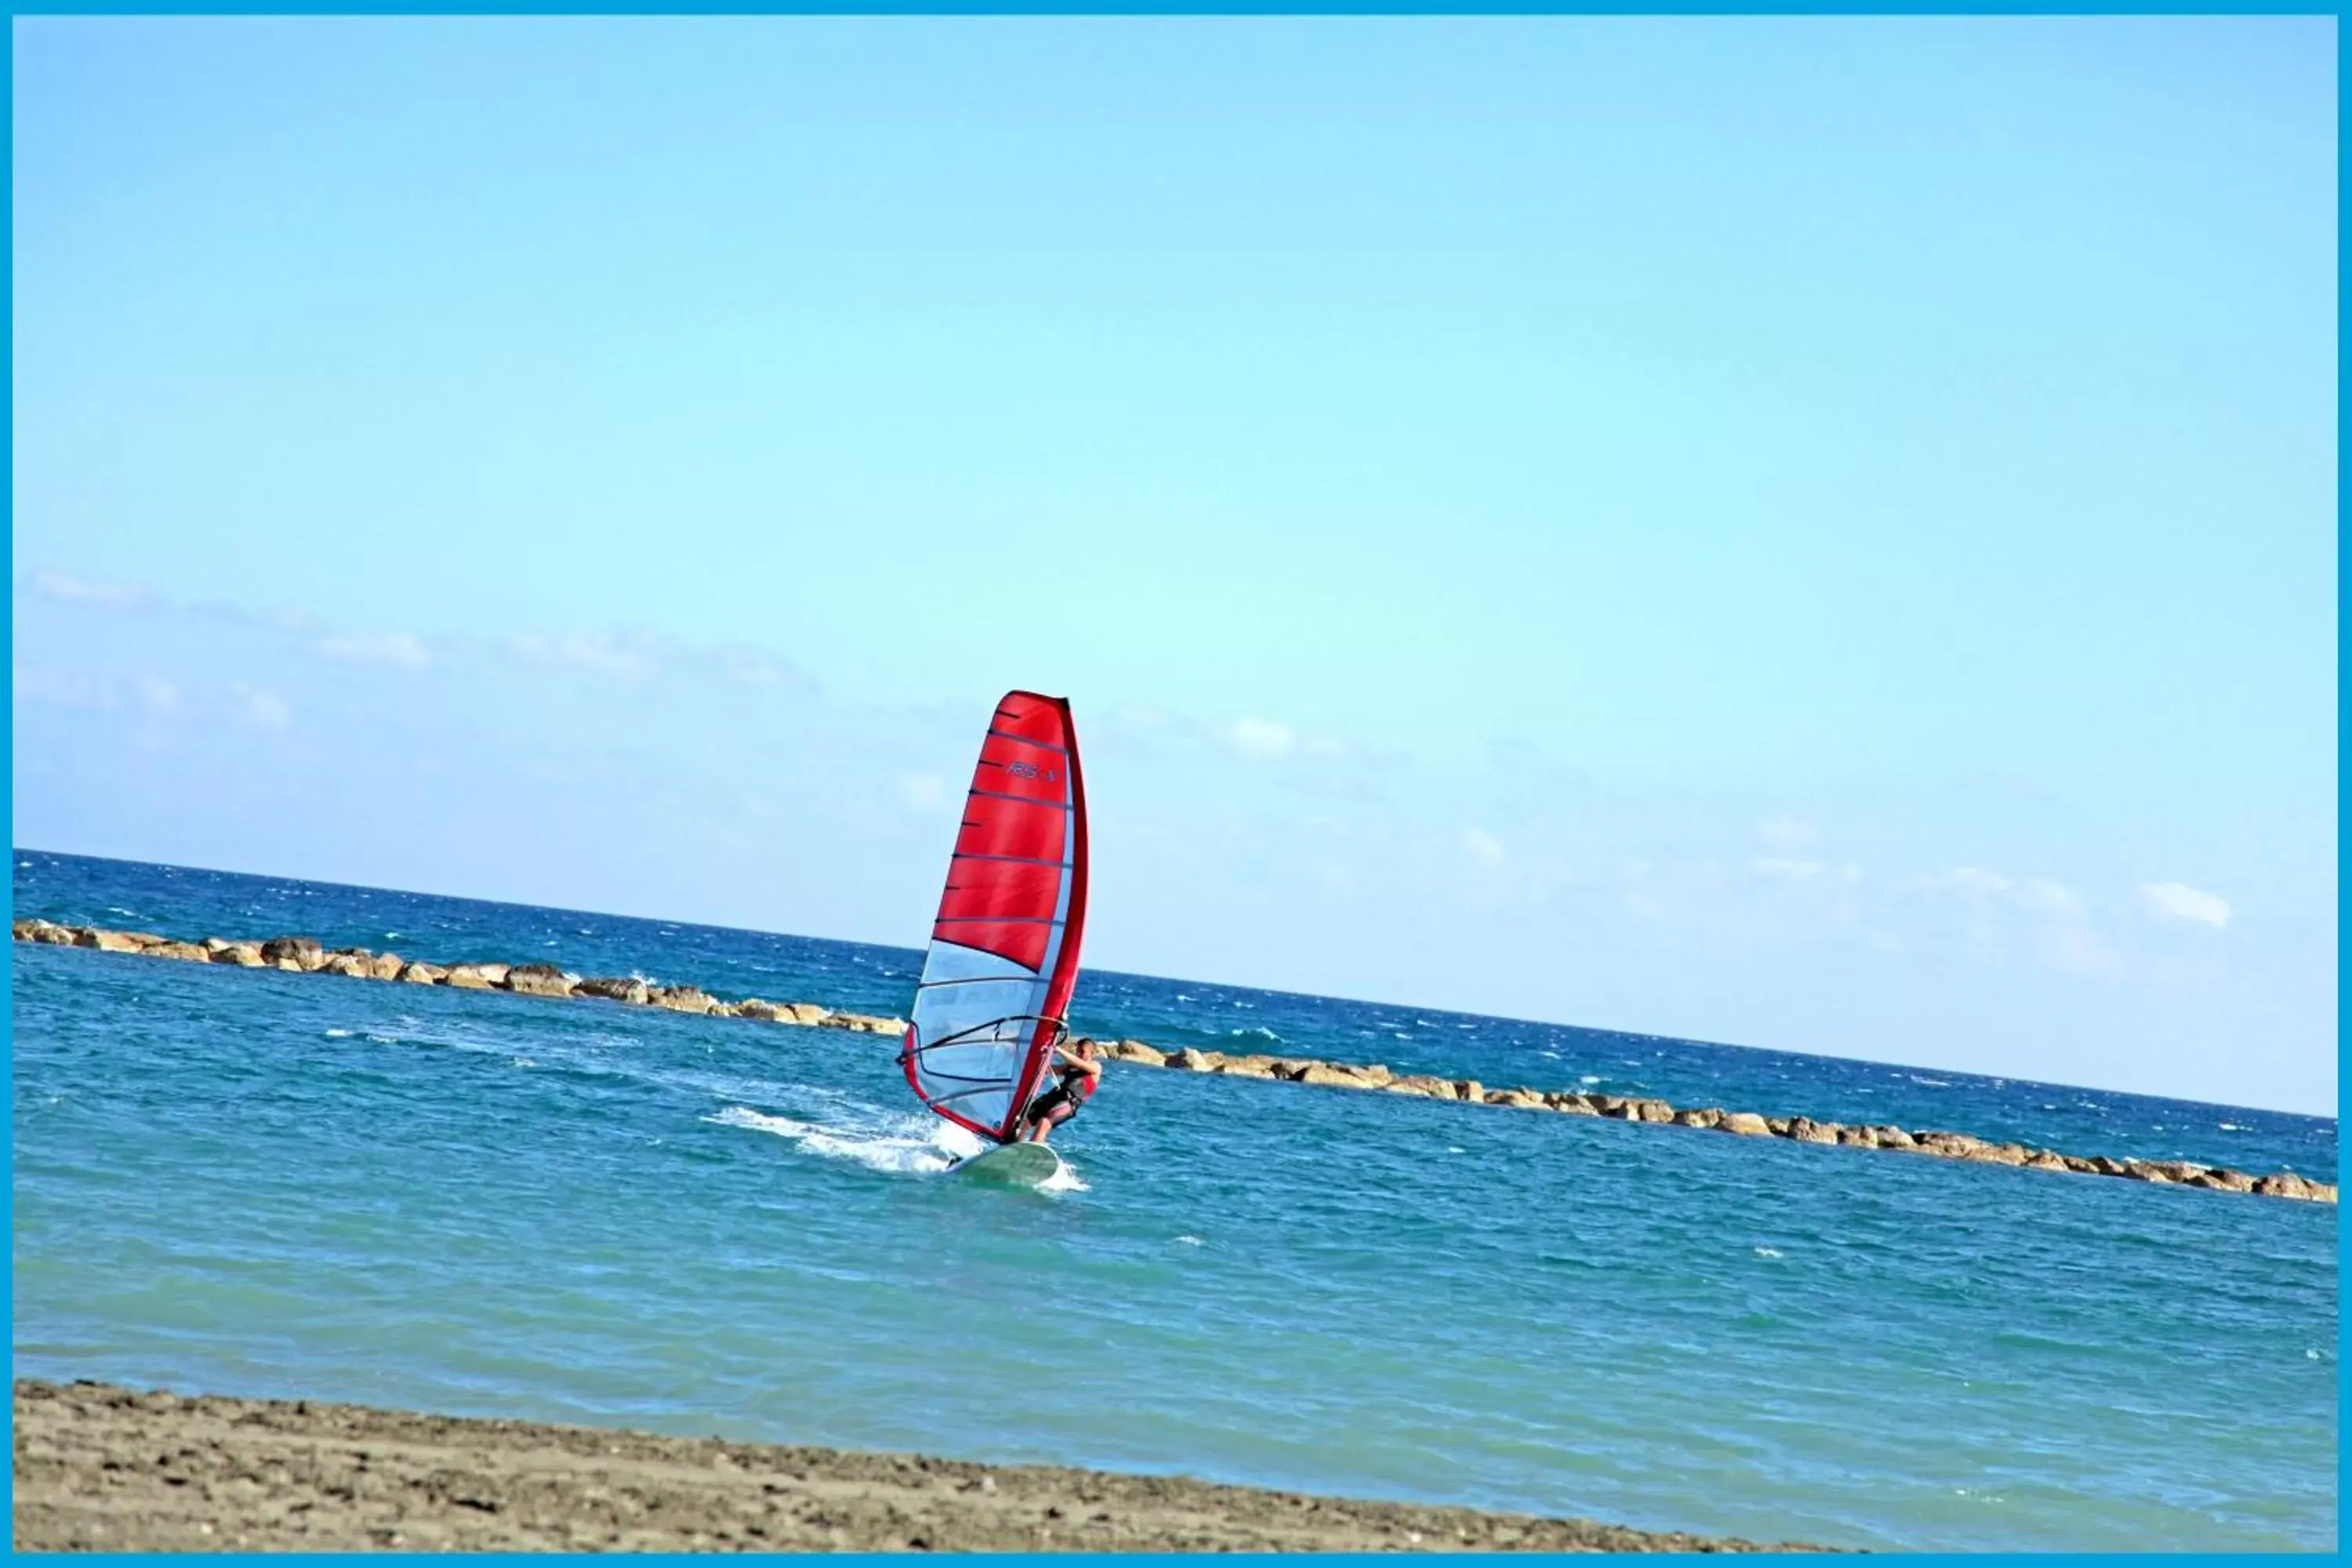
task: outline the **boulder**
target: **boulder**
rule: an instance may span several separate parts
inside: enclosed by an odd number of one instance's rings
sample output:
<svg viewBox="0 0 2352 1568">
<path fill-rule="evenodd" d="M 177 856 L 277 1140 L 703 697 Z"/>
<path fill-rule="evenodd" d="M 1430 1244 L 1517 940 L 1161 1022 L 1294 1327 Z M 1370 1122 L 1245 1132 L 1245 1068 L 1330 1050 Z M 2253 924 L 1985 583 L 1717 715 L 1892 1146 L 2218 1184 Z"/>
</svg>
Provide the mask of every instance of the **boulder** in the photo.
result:
<svg viewBox="0 0 2352 1568">
<path fill-rule="evenodd" d="M 135 939 L 134 933 L 94 928 L 79 928 L 75 936 L 75 945 L 110 952 L 140 952 L 147 944 Z"/>
<path fill-rule="evenodd" d="M 1771 1136 L 1771 1128 L 1766 1119 L 1755 1113 L 1746 1112 L 1726 1112 L 1714 1123 L 1717 1130 L 1745 1136 Z"/>
<path fill-rule="evenodd" d="M 148 955 L 185 962 L 205 963 L 210 961 L 211 954 L 201 945 L 181 942 L 167 942 L 147 950 Z"/>
<path fill-rule="evenodd" d="M 567 973 L 555 965 L 544 963 L 531 963 L 510 967 L 504 978 L 504 988 L 515 994 L 545 996 L 570 996 L 578 983 L 578 977 Z"/>
<path fill-rule="evenodd" d="M 2051 1151 L 2038 1150 L 2032 1152 L 2023 1163 L 2024 1168 L 2047 1171 L 2069 1172 L 2071 1168 L 2064 1158 Z"/>
<path fill-rule="evenodd" d="M 2177 1178 L 2159 1163 L 2137 1160 L 2125 1162 L 2124 1173 L 2127 1178 L 2159 1184 L 2172 1184 Z"/>
<path fill-rule="evenodd" d="M 1590 1097 L 1576 1091 L 1556 1091 L 1545 1097 L 1547 1102 L 1557 1111 L 1564 1114 L 1591 1116 L 1599 1114 Z"/>
<path fill-rule="evenodd" d="M 1785 1138 L 1789 1136 L 1793 1119 L 1788 1118 L 1766 1118 L 1767 1129 L 1771 1135 Z"/>
<path fill-rule="evenodd" d="M 720 1017 L 733 1017 L 740 1016 L 738 1005 L 721 1001 L 714 1001 L 709 1010 L 707 1016 Z"/>
<path fill-rule="evenodd" d="M 459 964 L 447 969 L 441 983 L 451 987 L 472 990 L 487 990 L 498 988 L 505 979 L 508 966 L 503 964 L 469 963 Z"/>
<path fill-rule="evenodd" d="M 1714 1129 L 1721 1123 L 1726 1113 L 1718 1108 L 1693 1108 L 1677 1110 L 1675 1119 L 1675 1123 L 1683 1126 L 1704 1129 Z"/>
<path fill-rule="evenodd" d="M 1375 1063 L 1355 1067 L 1351 1069 L 1362 1083 L 1370 1087 L 1383 1087 L 1393 1080 L 1396 1076 L 1385 1064 Z"/>
<path fill-rule="evenodd" d="M 1838 1141 L 1838 1124 L 1817 1122 L 1807 1117 L 1801 1116 L 1789 1119 L 1785 1132 L 1775 1129 L 1777 1134 L 1796 1142 L 1835 1144 Z"/>
<path fill-rule="evenodd" d="M 53 922 L 37 920 L 32 922 L 30 940 L 39 943 L 52 945 L 72 945 L 77 938 L 73 928 Z"/>
<path fill-rule="evenodd" d="M 325 952 L 315 939 L 305 936 L 280 936 L 264 941 L 259 948 L 263 964 L 284 970 L 308 972 L 318 970 L 324 962 Z"/>
<path fill-rule="evenodd" d="M 2333 1205 L 2338 1202 L 2337 1186 L 2334 1184 L 2306 1180 L 2307 1195 L 2311 1201 Z"/>
<path fill-rule="evenodd" d="M 2129 1166 L 2127 1163 L 2105 1156 L 2094 1156 L 2088 1162 L 2093 1173 L 2112 1176 L 2126 1176 L 2129 1174 Z"/>
<path fill-rule="evenodd" d="M 2202 1173 L 2189 1184 L 2212 1190 L 2237 1193 L 2252 1193 L 2255 1187 L 2254 1178 L 2248 1173 L 2223 1168 L 2214 1168 Z"/>
<path fill-rule="evenodd" d="M 904 1019 L 835 1011 L 827 1013 L 818 1021 L 822 1026 L 840 1028 L 856 1032 L 898 1035 L 903 1034 L 908 1026 Z"/>
<path fill-rule="evenodd" d="M 1454 1086 L 1449 1081 L 1428 1075 L 1402 1075 L 1381 1086 L 1386 1092 L 1412 1094 L 1426 1097 L 1451 1100 L 1455 1098 Z"/>
<path fill-rule="evenodd" d="M 1947 1158 L 1968 1158 L 1977 1150 L 1985 1146 L 1982 1141 L 1966 1134 L 1938 1130 L 1925 1130 L 1916 1135 L 1916 1147 L 1927 1152 Z"/>
<path fill-rule="evenodd" d="M 1181 1070 L 1207 1072 L 1215 1070 L 1223 1061 L 1223 1054 L 1190 1047 L 1182 1047 L 1166 1057 L 1164 1066 Z"/>
<path fill-rule="evenodd" d="M 1548 1109 L 1542 1093 L 1529 1089 L 1504 1089 L 1488 1090 L 1484 1097 L 1485 1103 L 1516 1108 L 1542 1110 Z"/>
<path fill-rule="evenodd" d="M 12 921 L 12 939 L 19 941 L 31 940 L 36 926 L 41 922 L 26 918 L 20 918 Z"/>
<path fill-rule="evenodd" d="M 1632 1119 L 1628 1110 L 1628 1101 L 1622 1097 L 1612 1095 L 1598 1094 L 1586 1097 L 1599 1115 L 1609 1118 L 1625 1120 Z"/>
<path fill-rule="evenodd" d="M 1454 1085 L 1456 1097 L 1462 1100 L 1475 1103 L 1483 1100 L 1483 1086 L 1476 1080 L 1457 1080 Z"/>
<path fill-rule="evenodd" d="M 1979 1143 L 1960 1156 L 1974 1163 L 1985 1163 L 2014 1167 L 2022 1166 L 2030 1157 L 2030 1151 L 2021 1145 L 2014 1143 Z"/>
<path fill-rule="evenodd" d="M 449 972 L 444 967 L 429 963 L 412 961 L 404 965 L 397 976 L 398 981 L 408 984 L 436 984 L 444 983 Z"/>
<path fill-rule="evenodd" d="M 2060 1159 L 2068 1171 L 2076 1173 L 2102 1173 L 2096 1161 L 2085 1157 L 2071 1155 L 2061 1155 Z"/>
<path fill-rule="evenodd" d="M 649 988 L 645 981 L 633 977 L 598 977 L 580 980 L 573 988 L 574 994 L 598 997 L 643 1005 L 649 1001 Z"/>
<path fill-rule="evenodd" d="M 1633 1111 L 1633 1120 L 1659 1124 L 1672 1123 L 1676 1109 L 1664 1100 L 1653 1098 L 1631 1100 L 1628 1103 Z"/>
<path fill-rule="evenodd" d="M 736 1016 L 763 1021 L 774 1022 L 780 1017 L 780 1010 L 774 1004 L 755 997 L 745 999 L 735 1005 Z"/>
<path fill-rule="evenodd" d="M 818 1005 L 803 1002 L 779 1003 L 779 1022 L 789 1022 L 804 1026 L 814 1026 L 821 1024 L 827 1015 L 828 1010 Z"/>
<path fill-rule="evenodd" d="M 1276 1076 L 1274 1064 L 1270 1058 L 1261 1056 L 1228 1058 L 1216 1070 L 1223 1075 L 1272 1080 Z"/>
<path fill-rule="evenodd" d="M 1101 1043 L 1097 1052 L 1107 1059 L 1126 1061 L 1158 1067 L 1166 1065 L 1166 1054 L 1140 1040 L 1122 1039 Z"/>
<path fill-rule="evenodd" d="M 1842 1145 L 1870 1148 L 1876 1148 L 1878 1142 L 1875 1129 L 1866 1126 L 1839 1126 L 1836 1130 L 1836 1142 Z"/>
<path fill-rule="evenodd" d="M 694 1016 L 708 1015 L 716 1005 L 716 999 L 695 986 L 648 986 L 648 998 L 653 1005 Z"/>
<path fill-rule="evenodd" d="M 1315 1062 L 1309 1064 L 1293 1081 L 1307 1084 L 1360 1089 L 1370 1087 L 1349 1068 L 1333 1064 Z"/>
<path fill-rule="evenodd" d="M 1891 1149 L 1911 1149 L 1916 1146 L 1911 1133 L 1903 1128 L 1890 1124 L 1878 1124 L 1869 1128 L 1877 1147 Z"/>
<path fill-rule="evenodd" d="M 382 981 L 397 980 L 404 967 L 404 961 L 396 953 L 386 952 L 373 955 L 366 963 L 367 978 Z"/>
<path fill-rule="evenodd" d="M 2262 1175 L 2252 1183 L 2252 1191 L 2263 1195 L 2309 1200 L 2315 1196 L 2311 1184 L 2295 1173 L 2284 1172 Z"/>
<path fill-rule="evenodd" d="M 365 959 L 345 952 L 336 952 L 326 954 L 318 966 L 318 972 L 359 978 L 371 978 L 372 974 L 369 965 L 373 957 L 372 953 Z"/>
<path fill-rule="evenodd" d="M 225 942 L 217 948 L 211 948 L 208 942 L 211 962 L 246 967 L 262 967 L 265 962 L 261 953 L 262 944 L 257 942 Z"/>
</svg>

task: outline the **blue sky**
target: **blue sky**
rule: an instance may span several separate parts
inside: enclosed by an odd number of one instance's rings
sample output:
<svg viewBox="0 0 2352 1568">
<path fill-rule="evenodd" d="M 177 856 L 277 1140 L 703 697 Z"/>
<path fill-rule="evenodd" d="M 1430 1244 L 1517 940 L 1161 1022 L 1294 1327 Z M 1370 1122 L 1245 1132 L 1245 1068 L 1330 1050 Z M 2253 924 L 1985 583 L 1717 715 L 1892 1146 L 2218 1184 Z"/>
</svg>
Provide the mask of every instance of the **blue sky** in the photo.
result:
<svg viewBox="0 0 2352 1568">
<path fill-rule="evenodd" d="M 2336 23 L 2332 20 L 16 20 L 14 836 L 18 843 L 912 943 L 922 938 L 981 721 L 1010 686 L 1069 694 L 1087 743 L 1098 853 L 1088 957 L 1108 966 L 2318 1110 L 2336 1100 Z"/>
</svg>

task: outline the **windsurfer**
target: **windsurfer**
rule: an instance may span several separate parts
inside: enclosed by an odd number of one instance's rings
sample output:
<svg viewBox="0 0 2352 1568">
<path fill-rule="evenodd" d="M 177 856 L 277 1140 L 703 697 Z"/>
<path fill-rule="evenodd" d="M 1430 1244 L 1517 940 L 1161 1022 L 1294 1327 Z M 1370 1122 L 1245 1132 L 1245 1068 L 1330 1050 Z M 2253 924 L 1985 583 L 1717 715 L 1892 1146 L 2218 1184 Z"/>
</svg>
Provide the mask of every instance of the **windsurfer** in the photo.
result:
<svg viewBox="0 0 2352 1568">
<path fill-rule="evenodd" d="M 1022 1140 L 1045 1143 L 1053 1129 L 1071 1118 L 1099 1086 L 1102 1067 L 1095 1058 L 1093 1041 L 1082 1039 L 1074 1047 L 1057 1043 L 1054 1048 L 1055 1069 L 1060 1077 L 1057 1085 L 1032 1103 Z"/>
</svg>

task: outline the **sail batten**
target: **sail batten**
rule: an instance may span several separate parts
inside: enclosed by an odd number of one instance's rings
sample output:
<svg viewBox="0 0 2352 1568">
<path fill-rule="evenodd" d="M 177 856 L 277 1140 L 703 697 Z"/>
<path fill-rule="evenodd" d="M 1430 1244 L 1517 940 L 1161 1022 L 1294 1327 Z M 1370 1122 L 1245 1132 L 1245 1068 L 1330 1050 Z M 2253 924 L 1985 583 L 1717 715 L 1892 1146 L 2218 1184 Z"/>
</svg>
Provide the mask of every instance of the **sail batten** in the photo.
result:
<svg viewBox="0 0 2352 1568">
<path fill-rule="evenodd" d="M 1013 691 L 997 707 L 973 771 L 902 1055 L 908 1081 L 931 1110 L 998 1142 L 1012 1140 L 1046 1071 L 1076 976 L 1085 907 L 1087 863 L 1085 805 L 1075 732 L 1066 700 Z"/>
</svg>

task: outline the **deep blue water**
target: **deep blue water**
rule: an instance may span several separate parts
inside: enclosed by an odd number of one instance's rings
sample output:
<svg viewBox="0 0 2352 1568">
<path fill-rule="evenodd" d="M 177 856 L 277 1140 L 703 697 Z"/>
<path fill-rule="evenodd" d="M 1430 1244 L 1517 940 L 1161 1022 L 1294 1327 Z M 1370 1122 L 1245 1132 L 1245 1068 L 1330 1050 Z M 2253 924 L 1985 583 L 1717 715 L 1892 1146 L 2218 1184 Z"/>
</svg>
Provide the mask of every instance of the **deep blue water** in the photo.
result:
<svg viewBox="0 0 2352 1568">
<path fill-rule="evenodd" d="M 163 961 L 14 943 L 15 1356 L 18 1373 L 1195 1475 L 1267 1485 L 1591 1515 L 1632 1524 L 1856 1545 L 1941 1548 L 2333 1547 L 2336 1534 L 2335 1208 L 1572 1118 L 1123 1068 L 1058 1141 L 1080 1185 L 1039 1196 L 936 1179 L 961 1136 L 919 1112 L 877 1036 Z M 1364 1060 L 1504 1084 L 1590 1088 L 1765 1111 L 1956 1128 L 2077 1152 L 2190 1158 L 2335 1178 L 2333 1121 L 1090 971 L 1072 1006 L 1082 1032 Z M 569 967 L 903 1016 L 919 956 L 898 949 L 18 851 L 15 913 L 198 936 L 299 933 L 434 960 L 550 958 Z"/>
</svg>

